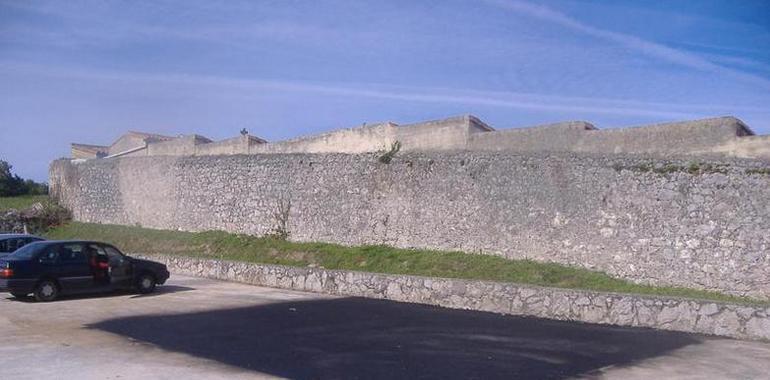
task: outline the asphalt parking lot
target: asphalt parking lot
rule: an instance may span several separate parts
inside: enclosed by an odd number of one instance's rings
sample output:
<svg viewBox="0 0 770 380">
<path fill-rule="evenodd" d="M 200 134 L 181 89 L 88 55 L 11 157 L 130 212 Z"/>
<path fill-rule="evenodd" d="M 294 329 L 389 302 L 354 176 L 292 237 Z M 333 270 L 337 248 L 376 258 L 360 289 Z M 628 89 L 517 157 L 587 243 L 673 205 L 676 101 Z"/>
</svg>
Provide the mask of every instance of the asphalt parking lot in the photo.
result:
<svg viewBox="0 0 770 380">
<path fill-rule="evenodd" d="M 250 286 L 176 275 L 156 293 L 145 296 L 130 294 L 66 298 L 50 304 L 16 300 L 6 293 L 0 293 L 0 368 L 4 379 L 74 378 L 85 379 L 297 378 L 308 379 L 389 378 L 478 378 L 529 378 L 534 379 L 591 378 L 643 379 L 656 378 L 716 378 L 753 379 L 770 378 L 770 344 L 722 339 L 679 333 L 551 321 L 354 298 L 343 298 Z"/>
</svg>

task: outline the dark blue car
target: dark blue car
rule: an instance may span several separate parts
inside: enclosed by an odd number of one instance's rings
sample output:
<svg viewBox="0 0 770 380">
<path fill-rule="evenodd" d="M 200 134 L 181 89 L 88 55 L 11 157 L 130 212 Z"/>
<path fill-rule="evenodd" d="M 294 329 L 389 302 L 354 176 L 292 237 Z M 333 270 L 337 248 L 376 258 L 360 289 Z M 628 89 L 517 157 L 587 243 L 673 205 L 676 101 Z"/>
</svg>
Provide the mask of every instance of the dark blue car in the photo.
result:
<svg viewBox="0 0 770 380">
<path fill-rule="evenodd" d="M 26 245 L 33 242 L 45 240 L 43 238 L 32 235 L 22 234 L 0 234 L 0 257 L 5 256 Z"/>
<path fill-rule="evenodd" d="M 41 241 L 29 244 L 4 257 L 0 257 L 0 291 L 7 291 L 16 297 L 25 297 L 32 292 L 37 301 L 52 301 L 62 294 L 102 292 L 124 289 L 131 289 L 143 293 L 152 292 L 158 284 L 163 284 L 170 276 L 165 264 L 130 257 L 125 255 L 112 245 L 94 241 Z"/>
</svg>

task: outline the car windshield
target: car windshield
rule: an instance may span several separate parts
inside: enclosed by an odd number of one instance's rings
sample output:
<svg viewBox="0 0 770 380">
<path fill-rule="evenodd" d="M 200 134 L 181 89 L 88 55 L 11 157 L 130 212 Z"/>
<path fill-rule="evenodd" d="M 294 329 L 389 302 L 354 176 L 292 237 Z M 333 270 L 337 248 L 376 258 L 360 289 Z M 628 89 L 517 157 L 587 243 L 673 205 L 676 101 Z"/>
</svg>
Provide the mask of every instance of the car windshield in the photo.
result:
<svg viewBox="0 0 770 380">
<path fill-rule="evenodd" d="M 46 244 L 31 243 L 31 244 L 26 245 L 19 249 L 15 251 L 7 257 L 13 258 L 24 259 L 30 259 L 34 257 L 36 253 L 38 253 Z"/>
</svg>

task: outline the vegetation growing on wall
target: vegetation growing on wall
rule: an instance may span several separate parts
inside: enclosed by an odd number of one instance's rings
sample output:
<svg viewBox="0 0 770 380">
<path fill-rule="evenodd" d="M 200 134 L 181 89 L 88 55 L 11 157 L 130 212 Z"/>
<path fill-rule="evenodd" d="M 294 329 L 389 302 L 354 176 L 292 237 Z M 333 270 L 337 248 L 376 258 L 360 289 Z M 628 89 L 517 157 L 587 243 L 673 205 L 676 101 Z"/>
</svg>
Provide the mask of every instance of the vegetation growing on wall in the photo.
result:
<svg viewBox="0 0 770 380">
<path fill-rule="evenodd" d="M 400 141 L 396 141 L 392 143 L 391 147 L 388 151 L 383 153 L 378 159 L 381 163 L 388 164 L 389 164 L 401 148 L 401 143 Z"/>
<path fill-rule="evenodd" d="M 770 175 L 770 168 L 750 168 L 745 170 L 745 172 L 750 175 Z"/>
<path fill-rule="evenodd" d="M 664 163 L 662 164 L 650 162 L 632 165 L 625 165 L 618 163 L 613 164 L 612 168 L 619 172 L 625 170 L 640 172 L 645 173 L 649 172 L 659 174 L 669 174 L 682 172 L 695 175 L 719 173 L 723 174 L 727 173 L 727 164 L 720 164 L 702 163 L 696 161 L 685 165 L 681 165 L 669 163 Z"/>
<path fill-rule="evenodd" d="M 275 225 L 271 237 L 280 240 L 287 240 L 289 236 L 289 231 L 288 226 L 291 207 L 291 197 L 285 196 L 277 200 L 273 214 Z"/>
</svg>

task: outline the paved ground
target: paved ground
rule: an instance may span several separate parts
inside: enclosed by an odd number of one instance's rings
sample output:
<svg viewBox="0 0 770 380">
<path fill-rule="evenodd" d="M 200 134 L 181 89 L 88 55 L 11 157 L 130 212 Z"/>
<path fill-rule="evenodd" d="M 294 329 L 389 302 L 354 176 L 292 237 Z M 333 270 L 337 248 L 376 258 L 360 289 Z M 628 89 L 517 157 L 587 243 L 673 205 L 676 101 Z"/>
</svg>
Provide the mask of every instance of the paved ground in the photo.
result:
<svg viewBox="0 0 770 380">
<path fill-rule="evenodd" d="M 114 379 L 153 378 L 167 379 L 284 377 L 291 378 L 436 378 L 504 378 L 559 379 L 563 378 L 670 379 L 732 378 L 737 379 L 770 378 L 770 345 L 643 329 L 621 328 L 523 318 L 353 298 L 340 298 L 176 276 L 171 282 L 149 297 L 129 294 L 93 297 L 78 297 L 45 304 L 16 300 L 0 292 L 0 371 L 5 379 L 73 378 Z"/>
</svg>

